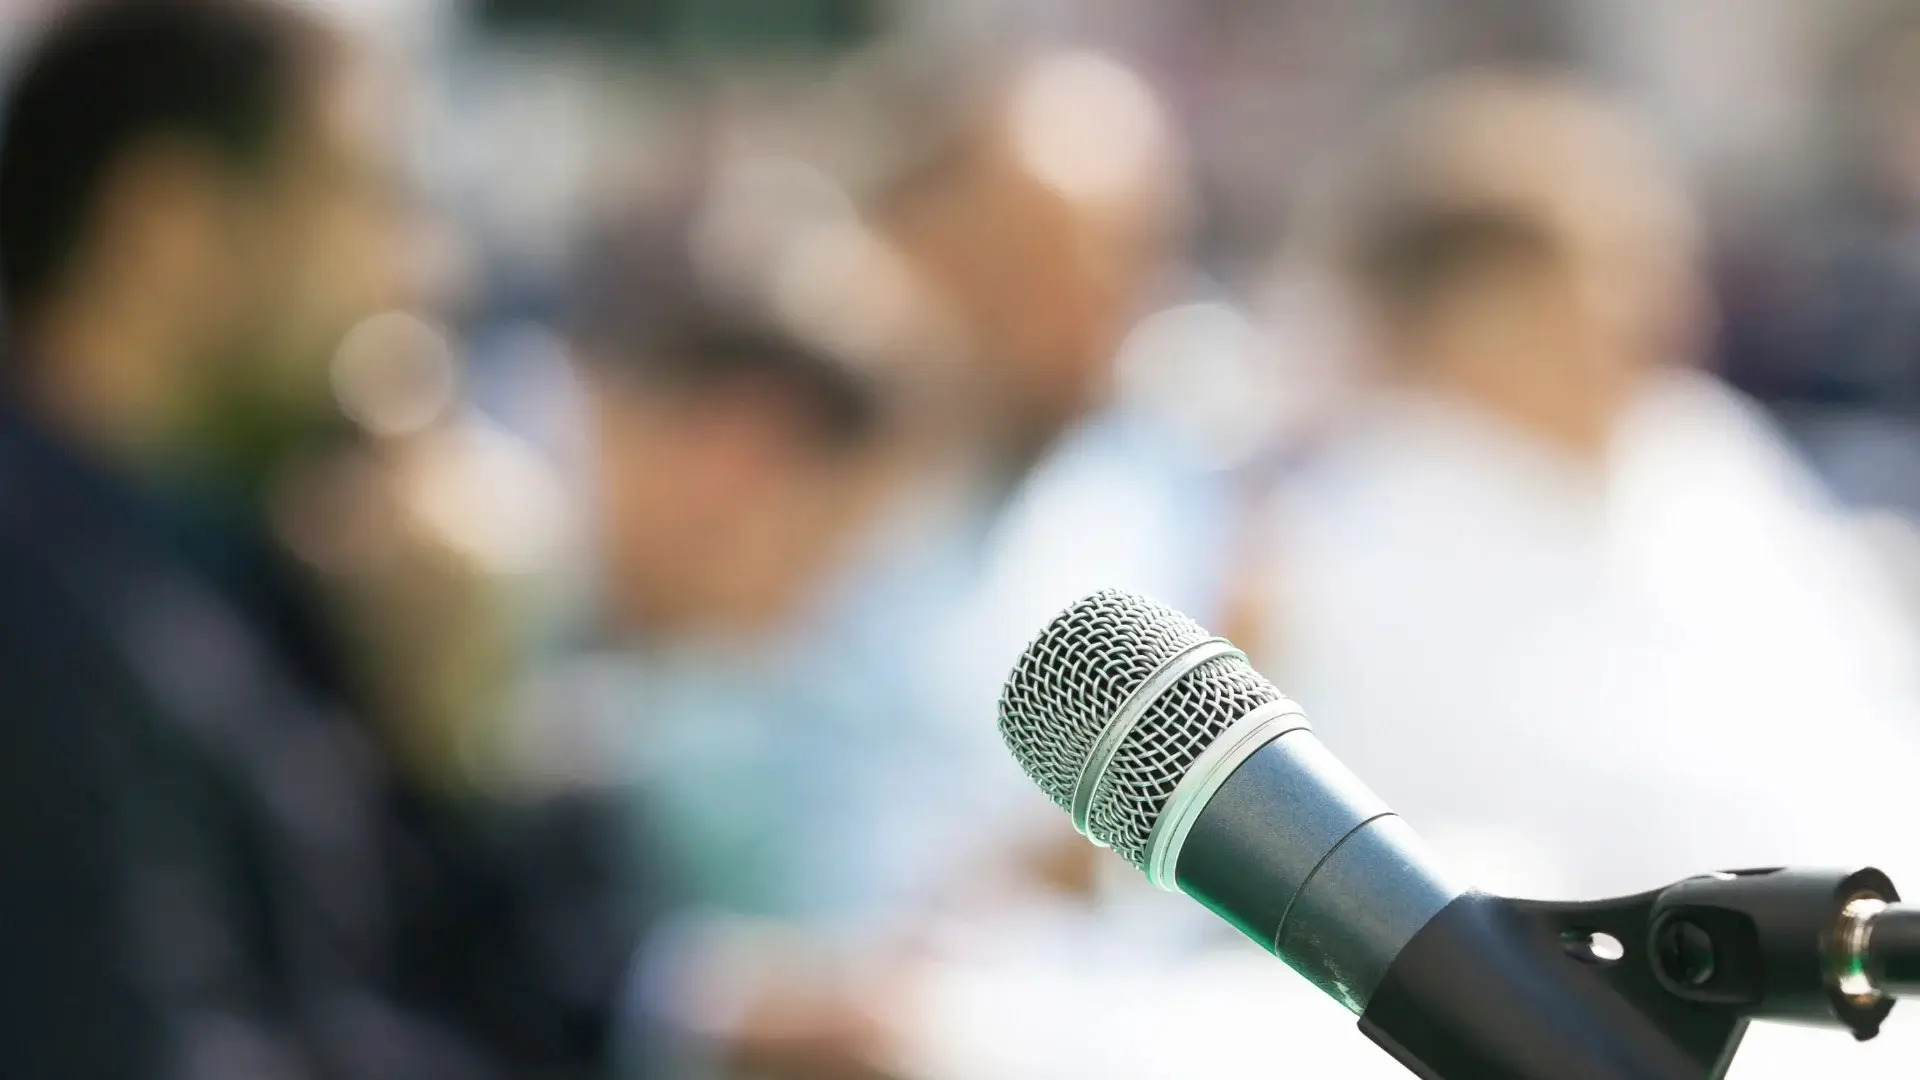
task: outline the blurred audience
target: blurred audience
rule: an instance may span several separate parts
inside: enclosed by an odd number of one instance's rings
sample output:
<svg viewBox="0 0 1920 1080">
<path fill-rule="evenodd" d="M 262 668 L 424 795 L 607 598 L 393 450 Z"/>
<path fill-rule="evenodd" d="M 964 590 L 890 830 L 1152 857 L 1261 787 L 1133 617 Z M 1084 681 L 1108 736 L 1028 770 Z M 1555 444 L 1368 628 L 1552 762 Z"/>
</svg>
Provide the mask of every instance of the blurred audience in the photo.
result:
<svg viewBox="0 0 1920 1080">
<path fill-rule="evenodd" d="M 392 1046 L 406 1027 L 380 1008 L 369 969 L 378 931 L 363 874 L 374 842 L 365 825 L 371 790 L 352 735 L 332 721 L 292 655 L 281 654 L 176 551 L 152 505 L 155 479 L 187 470 L 217 478 L 232 465 L 228 440 L 262 408 L 314 404 L 329 340 L 366 301 L 350 241 L 378 228 L 377 153 L 333 106 L 348 63 L 340 43 L 306 19 L 274 5 L 206 2 L 88 4 L 53 25 L 21 69 L 8 106 L 0 179 L 0 258 L 9 333 L 6 445 L 7 708 L 5 1006 L 8 1071 L 25 1076 L 302 1075 L 346 1053 Z"/>
<path fill-rule="evenodd" d="M 1326 248 L 1362 316 L 1373 362 L 1371 388 L 1344 423 L 1307 454 L 1276 497 L 1272 671 L 1313 712 L 1332 747 L 1484 886 L 1555 897 L 1623 893 L 1708 867 L 1899 857 L 1901 822 L 1879 829 L 1853 812 L 1858 789 L 1895 790 L 1915 766 L 1915 640 L 1880 573 L 1755 407 L 1692 366 L 1707 324 L 1696 224 L 1681 190 L 1632 124 L 1591 93 L 1554 76 L 1486 73 L 1429 88 L 1391 121 L 1347 177 Z M 1815 715 L 1821 745 L 1871 747 L 1833 771 L 1807 768 L 1806 720 Z"/>
<path fill-rule="evenodd" d="M 657 937 L 642 958 L 644 1007 L 707 1042 L 673 1069 L 739 1069 L 750 1075 L 839 1076 L 863 1057 L 864 1024 L 817 969 L 793 973 L 804 980 L 787 988 L 768 972 L 794 959 L 771 940 L 754 960 L 765 976 L 737 994 L 726 1018 L 703 1006 L 720 991 L 701 989 L 723 976 L 695 917 L 716 910 L 741 915 L 791 914 L 801 896 L 874 885 L 871 880 L 808 882 L 830 864 L 819 846 L 848 824 L 819 803 L 832 778 L 831 733 L 815 727 L 805 681 L 774 682 L 782 639 L 809 608 L 865 522 L 893 467 L 896 415 L 878 359 L 811 330 L 760 288 L 774 277 L 727 278 L 703 253 L 718 207 L 697 201 L 625 212 L 590 239 L 575 281 L 571 326 L 594 447 L 592 497 L 602 586 L 601 605 L 611 645 L 632 651 L 622 718 L 634 716 L 640 731 L 615 733 L 612 749 L 641 744 L 640 803 L 660 819 L 669 859 L 686 878 L 688 911 L 677 931 Z M 836 287 L 825 294 L 844 311 L 857 297 Z"/>
<path fill-rule="evenodd" d="M 1003 669 L 1047 613 L 1100 581 L 1125 580 L 1200 606 L 1213 588 L 1210 553 L 1225 534 L 1223 483 L 1113 395 L 1115 355 L 1169 265 L 1177 172 L 1170 135 L 1150 90 L 1126 67 L 1095 53 L 1040 54 L 1001 70 L 984 93 L 941 105 L 942 126 L 872 197 L 870 217 L 806 223 L 766 250 L 744 282 L 711 259 L 729 210 L 721 197 L 680 216 L 688 227 L 628 230 L 624 259 L 589 259 L 577 343 L 594 407 L 598 514 L 609 574 L 606 601 L 638 630 L 641 653 L 623 681 L 640 793 L 690 866 L 691 917 L 673 943 L 654 950 L 654 999 L 740 1064 L 778 1075 L 859 1075 L 887 1064 L 905 1029 L 942 1024 L 897 990 L 927 976 L 928 935 L 953 918 L 972 925 L 1019 893 L 1090 889 L 1088 854 L 1025 785 L 980 717 L 990 715 Z M 893 333 L 849 332 L 894 306 Z M 865 255 L 810 263 L 825 245 Z M 1084 130 L 1095 116 L 1112 121 L 1112 141 Z M 804 305 L 782 282 L 811 281 Z M 1067 152 L 1050 143 L 1061 132 L 1079 133 Z"/>
<path fill-rule="evenodd" d="M 1265 669 L 1309 710 L 1329 747 L 1425 834 L 1462 877 L 1492 891 L 1551 899 L 1623 895 L 1710 868 L 1863 862 L 1902 870 L 1909 820 L 1859 813 L 1863 793 L 1901 791 L 1920 764 L 1914 636 L 1888 579 L 1755 406 L 1694 366 L 1710 330 L 1698 226 L 1681 188 L 1635 126 L 1601 97 L 1562 76 L 1483 72 L 1419 89 L 1340 173 L 1313 247 L 1361 324 L 1357 399 L 1294 451 L 1267 508 Z M 1835 1059 L 1831 1048 L 1771 1026 L 1751 1032 L 1732 1077 L 1801 1077 Z M 1895 1031 L 1857 1056 L 1892 1069 L 1910 1068 L 1920 1043 Z"/>
<path fill-rule="evenodd" d="M 89 0 L 56 14 L 16 69 L 0 152 L 0 274 L 8 333 L 0 432 L 0 570 L 8 600 L 0 626 L 0 679 L 7 687 L 0 948 L 0 1059 L 10 1077 L 478 1077 L 591 1075 L 606 1064 L 617 981 L 643 909 L 627 899 L 596 922 L 591 903 L 624 886 L 600 856 L 626 845 L 544 817 L 508 826 L 424 802 L 386 767 L 387 733 L 369 721 L 312 586 L 274 541 L 264 509 L 288 469 L 335 438 L 328 363 L 344 331 L 393 297 L 396 178 L 354 43 L 307 11 L 263 0 Z"/>
<path fill-rule="evenodd" d="M 572 553 L 563 497 L 551 471 L 524 442 L 459 402 L 458 358 L 445 332 L 416 315 L 394 310 L 363 320 L 345 337 L 332 363 L 335 397 L 361 437 L 325 449 L 283 476 L 268 501 L 276 558 L 289 563 L 313 602 L 286 615 L 322 641 L 381 767 L 380 828 L 391 911 L 392 979 L 406 1000 L 457 1027 L 500 1070 L 558 1076 L 648 1075 L 653 1032 L 621 1013 L 629 959 L 645 928 L 668 899 L 670 885 L 644 820 L 634 820 L 606 769 L 582 768 L 569 710 L 553 716 L 530 708 L 522 691 L 559 603 L 562 557 Z"/>
<path fill-rule="evenodd" d="M 1156 304 L 1181 299 L 1186 204 L 1181 149 L 1157 94 L 1134 70 L 1097 51 L 1037 51 L 988 68 L 981 86 L 920 127 L 942 133 L 873 195 L 874 215 L 957 327 L 970 388 L 947 407 L 974 410 L 950 459 L 948 485 L 962 493 L 944 525 L 949 535 L 970 537 L 970 570 L 947 631 L 973 636 L 947 650 L 970 658 L 942 675 L 972 708 L 989 708 L 1007 666 L 1036 627 L 1099 580 L 1128 581 L 1208 615 L 1221 588 L 1218 558 L 1229 538 L 1227 480 L 1211 459 L 1175 432 L 1159 402 L 1124 396 L 1117 371 L 1125 345 Z M 1153 358 L 1178 373 L 1188 357 Z"/>
<path fill-rule="evenodd" d="M 1253 947 L 1086 845 L 1019 773 L 992 730 L 996 693 L 1024 642 L 1063 605 L 1105 585 L 1152 593 L 1248 646 L 1345 759 L 1482 886 L 1591 897 L 1731 864 L 1898 862 L 1910 823 L 1861 805 L 1920 769 L 1912 526 L 1884 514 L 1866 547 L 1772 427 L 1776 416 L 1848 503 L 1915 507 L 1914 4 L 1531 4 L 994 2 L 736 5 L 79 0 L 0 6 L 10 93 L 0 134 L 0 711 L 11 740 L 0 755 L 0 1071 L 11 1077 L 732 1077 L 771 1080 L 1155 1080 L 1246 1069 L 1283 1023 L 1289 1062 L 1316 1075 L 1399 1076 L 1341 1012 Z M 1901 1054 L 1899 1025 L 1868 1051 L 1761 1031 L 1731 1075 L 1746 1080 Z M 1630 75 L 1630 117 L 1570 73 Z M 1486 68 L 1499 59 L 1564 64 L 1569 74 Z M 1321 152 L 1352 128 L 1367 134 L 1349 160 Z"/>
</svg>

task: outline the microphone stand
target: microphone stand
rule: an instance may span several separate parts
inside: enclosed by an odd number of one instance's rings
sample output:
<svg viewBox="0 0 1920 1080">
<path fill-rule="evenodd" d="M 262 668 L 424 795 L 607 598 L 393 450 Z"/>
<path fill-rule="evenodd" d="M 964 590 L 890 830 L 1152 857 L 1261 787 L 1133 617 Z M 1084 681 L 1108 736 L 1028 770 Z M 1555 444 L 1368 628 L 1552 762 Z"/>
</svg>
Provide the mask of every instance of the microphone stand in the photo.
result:
<svg viewBox="0 0 1920 1080">
<path fill-rule="evenodd" d="M 1398 956 L 1361 1017 L 1361 1029 L 1422 1080 L 1722 1080 L 1752 1019 L 1766 1019 L 1840 1027 L 1861 1040 L 1874 1038 L 1900 992 L 1920 959 L 1920 934 L 1912 933 L 1911 909 L 1901 909 L 1898 930 L 1869 945 L 1872 919 L 1900 900 L 1892 882 L 1878 870 L 1831 872 L 1772 869 L 1706 875 L 1633 897 L 1581 903 L 1530 902 L 1469 891 L 1432 919 Z"/>
</svg>

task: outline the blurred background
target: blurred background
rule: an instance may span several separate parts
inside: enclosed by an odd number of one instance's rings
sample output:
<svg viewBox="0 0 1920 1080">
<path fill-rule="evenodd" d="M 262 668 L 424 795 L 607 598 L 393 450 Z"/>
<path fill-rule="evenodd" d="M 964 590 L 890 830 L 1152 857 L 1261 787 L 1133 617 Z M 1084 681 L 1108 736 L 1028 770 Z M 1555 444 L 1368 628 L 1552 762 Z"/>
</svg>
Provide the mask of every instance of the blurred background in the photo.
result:
<svg viewBox="0 0 1920 1080">
<path fill-rule="evenodd" d="M 130 451 L 131 473 L 222 477 L 170 502 L 201 576 L 293 667 L 316 666 L 360 744 L 362 785 L 314 784 L 301 814 L 376 818 L 384 839 L 350 861 L 382 883 L 363 987 L 407 1021 L 323 1026 L 366 1060 L 269 1073 L 221 1040 L 189 1075 L 997 1080 L 1398 1075 L 1340 1011 L 1251 945 L 1084 843 L 1013 765 L 993 727 L 999 685 L 1022 647 L 1062 605 L 1106 585 L 1146 591 L 1243 644 L 1342 757 L 1477 885 L 1555 899 L 1628 893 L 1716 867 L 1860 862 L 1920 872 L 1920 181 L 1920 3 L 1898 0 L 578 0 L 332 0 L 304 5 L 346 44 L 347 100 L 381 190 L 305 410 L 220 406 L 221 470 L 175 467 L 212 454 Z M 1734 1080 L 1920 1062 L 1920 1036 L 1895 1017 L 1879 1044 L 1780 1029 L 1755 1032 Z M 0 2 L 0 71 L 19 72 L 43 27 L 79 4 Z M 60 902 L 29 876 L 0 882 L 3 914 Z M 51 356 L 63 342 L 12 310 L 14 340 Z"/>
</svg>

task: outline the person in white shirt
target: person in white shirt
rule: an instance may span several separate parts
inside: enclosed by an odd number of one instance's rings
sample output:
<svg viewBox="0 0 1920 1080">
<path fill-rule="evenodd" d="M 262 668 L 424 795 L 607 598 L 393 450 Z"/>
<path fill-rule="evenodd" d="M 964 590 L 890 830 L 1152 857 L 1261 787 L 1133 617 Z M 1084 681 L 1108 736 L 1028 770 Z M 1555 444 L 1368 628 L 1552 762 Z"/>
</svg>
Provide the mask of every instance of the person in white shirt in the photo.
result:
<svg viewBox="0 0 1920 1080">
<path fill-rule="evenodd" d="M 1920 883 L 1920 810 L 1908 795 L 1920 781 L 1920 696 L 1914 638 L 1872 562 L 1754 406 L 1690 363 L 1709 319 L 1698 271 L 1699 233 L 1682 192 L 1628 121 L 1582 89 L 1544 77 L 1484 75 L 1427 89 L 1366 149 L 1328 220 L 1323 250 L 1361 319 L 1370 365 L 1359 399 L 1273 495 L 1267 673 L 1308 709 L 1327 744 L 1471 880 L 1491 890 L 1556 899 L 1632 893 L 1699 872 L 1748 866 L 1873 864 Z M 1802 1043 L 1768 1030 L 1740 1060 L 1735 1078 L 1868 1058 L 1844 1039 Z"/>
</svg>

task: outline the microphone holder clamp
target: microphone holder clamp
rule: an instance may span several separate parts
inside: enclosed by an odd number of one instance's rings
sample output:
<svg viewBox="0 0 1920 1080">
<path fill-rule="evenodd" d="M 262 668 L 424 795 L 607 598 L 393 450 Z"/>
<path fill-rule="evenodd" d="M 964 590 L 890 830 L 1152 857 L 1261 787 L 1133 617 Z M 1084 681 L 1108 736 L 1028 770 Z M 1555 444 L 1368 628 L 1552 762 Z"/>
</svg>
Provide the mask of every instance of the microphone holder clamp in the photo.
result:
<svg viewBox="0 0 1920 1080">
<path fill-rule="evenodd" d="M 1826 871 L 1768 869 L 1709 874 L 1636 896 L 1591 902 L 1533 902 L 1469 891 L 1441 912 L 1403 950 L 1362 1014 L 1361 1029 L 1424 1080 L 1718 1080 L 1725 1076 L 1749 1023 L 1757 1019 L 1839 1027 L 1861 1040 L 1874 1038 L 1895 1001 L 1874 986 L 1864 952 L 1863 916 L 1900 900 L 1892 881 L 1878 870 Z"/>
</svg>

